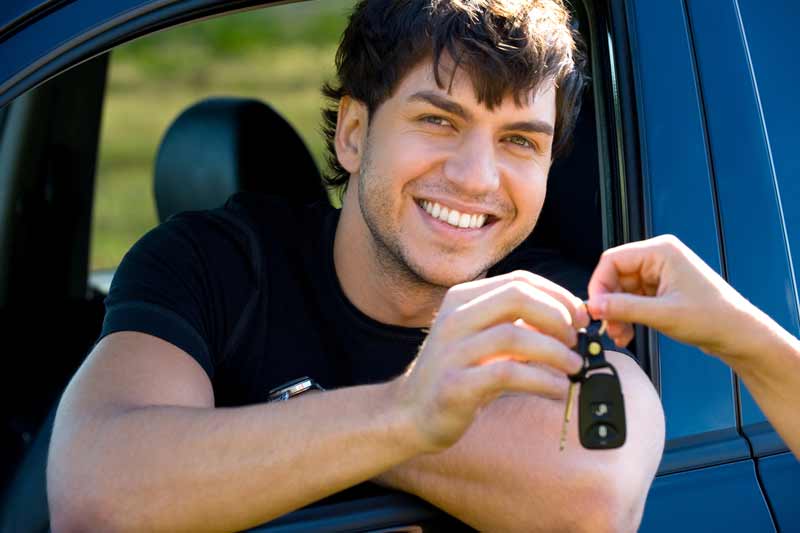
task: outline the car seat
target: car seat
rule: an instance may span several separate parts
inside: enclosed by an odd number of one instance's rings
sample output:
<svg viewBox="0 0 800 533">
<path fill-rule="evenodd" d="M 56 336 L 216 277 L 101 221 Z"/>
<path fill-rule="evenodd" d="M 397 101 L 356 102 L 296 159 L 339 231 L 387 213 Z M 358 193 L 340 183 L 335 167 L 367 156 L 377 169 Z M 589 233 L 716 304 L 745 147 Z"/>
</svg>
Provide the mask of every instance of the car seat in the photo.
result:
<svg viewBox="0 0 800 533">
<path fill-rule="evenodd" d="M 325 198 L 325 193 L 316 164 L 302 140 L 291 125 L 269 106 L 257 100 L 237 98 L 210 98 L 193 105 L 180 114 L 165 134 L 158 151 L 155 168 L 154 192 L 159 220 L 164 222 L 169 216 L 182 211 L 214 208 L 222 205 L 229 196 L 238 191 L 264 192 L 286 198 L 295 203 L 310 203 Z"/>
</svg>

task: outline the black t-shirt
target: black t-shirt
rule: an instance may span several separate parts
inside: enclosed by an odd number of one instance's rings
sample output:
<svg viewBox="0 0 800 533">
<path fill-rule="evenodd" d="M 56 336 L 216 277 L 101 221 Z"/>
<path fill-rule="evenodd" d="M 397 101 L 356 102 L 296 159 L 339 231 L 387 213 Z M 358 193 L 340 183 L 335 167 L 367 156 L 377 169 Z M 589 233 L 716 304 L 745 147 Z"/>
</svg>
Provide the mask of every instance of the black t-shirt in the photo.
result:
<svg viewBox="0 0 800 533">
<path fill-rule="evenodd" d="M 107 312 L 100 337 L 122 330 L 150 333 L 175 345 L 197 360 L 211 378 L 217 406 L 238 406 L 266 401 L 270 389 L 301 376 L 310 376 L 327 388 L 387 381 L 403 372 L 416 355 L 425 335 L 424 330 L 381 324 L 359 311 L 343 294 L 333 265 L 333 242 L 339 211 L 324 203 L 298 208 L 278 198 L 243 192 L 232 196 L 223 208 L 178 214 L 151 231 L 132 247 L 117 270 L 106 303 Z M 490 276 L 523 267 L 546 277 L 583 298 L 590 273 L 550 251 L 522 248 L 491 269 Z"/>
</svg>

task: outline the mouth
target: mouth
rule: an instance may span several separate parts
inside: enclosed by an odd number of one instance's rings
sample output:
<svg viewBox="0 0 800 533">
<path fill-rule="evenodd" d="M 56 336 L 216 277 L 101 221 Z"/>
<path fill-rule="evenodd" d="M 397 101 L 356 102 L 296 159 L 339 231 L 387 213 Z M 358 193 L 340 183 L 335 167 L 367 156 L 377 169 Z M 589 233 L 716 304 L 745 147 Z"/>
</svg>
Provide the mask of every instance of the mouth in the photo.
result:
<svg viewBox="0 0 800 533">
<path fill-rule="evenodd" d="M 454 228 L 465 230 L 473 230 L 480 229 L 495 222 L 498 218 L 488 213 L 474 212 L 462 212 L 434 201 L 417 199 L 416 202 L 430 217 L 446 224 Z"/>
</svg>

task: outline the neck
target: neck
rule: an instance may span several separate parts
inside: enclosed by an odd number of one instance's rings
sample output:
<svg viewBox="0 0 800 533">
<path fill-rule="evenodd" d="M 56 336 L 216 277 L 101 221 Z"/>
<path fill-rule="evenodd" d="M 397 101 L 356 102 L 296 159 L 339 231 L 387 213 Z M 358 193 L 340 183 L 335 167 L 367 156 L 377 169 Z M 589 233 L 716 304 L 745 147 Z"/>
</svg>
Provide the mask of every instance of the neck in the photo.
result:
<svg viewBox="0 0 800 533">
<path fill-rule="evenodd" d="M 355 188 L 351 185 L 346 193 L 335 235 L 334 246 L 334 266 L 341 287 L 347 299 L 363 313 L 381 323 L 406 327 L 430 327 L 447 289 L 427 283 L 412 272 L 399 260 L 391 256 L 387 250 L 377 249 L 382 245 L 375 241 L 362 217 Z"/>
</svg>

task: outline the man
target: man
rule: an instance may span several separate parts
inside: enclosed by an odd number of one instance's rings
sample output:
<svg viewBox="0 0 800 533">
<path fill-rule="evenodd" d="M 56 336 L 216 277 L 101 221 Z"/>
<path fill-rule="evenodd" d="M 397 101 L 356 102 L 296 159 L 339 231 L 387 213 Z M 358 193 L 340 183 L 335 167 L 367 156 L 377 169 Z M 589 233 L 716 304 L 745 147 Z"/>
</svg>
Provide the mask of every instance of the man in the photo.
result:
<svg viewBox="0 0 800 533">
<path fill-rule="evenodd" d="M 510 531 L 635 531 L 663 448 L 663 412 L 650 382 L 630 357 L 610 351 L 627 396 L 628 440 L 622 449 L 600 452 L 584 451 L 571 427 L 566 452 L 558 453 L 558 438 L 569 374 L 579 369 L 580 359 L 570 349 L 587 318 L 581 302 L 568 290 L 532 273 L 504 272 L 500 261 L 531 233 L 541 208 L 552 155 L 567 141 L 584 78 L 567 13 L 559 1 L 366 0 L 356 7 L 338 53 L 339 86 L 328 88 L 338 107 L 328 114 L 336 184 L 346 184 L 341 213 L 323 205 L 304 209 L 265 197 L 237 194 L 224 209 L 176 216 L 143 238 L 123 259 L 110 292 L 101 339 L 64 394 L 55 424 L 47 478 L 54 529 L 235 530 L 250 527 L 367 480 L 415 493 L 478 529 Z M 266 404 L 270 388 L 306 374 L 329 390 Z"/>
</svg>

